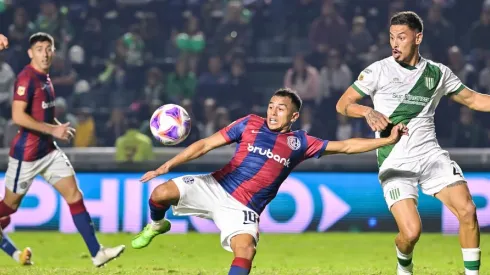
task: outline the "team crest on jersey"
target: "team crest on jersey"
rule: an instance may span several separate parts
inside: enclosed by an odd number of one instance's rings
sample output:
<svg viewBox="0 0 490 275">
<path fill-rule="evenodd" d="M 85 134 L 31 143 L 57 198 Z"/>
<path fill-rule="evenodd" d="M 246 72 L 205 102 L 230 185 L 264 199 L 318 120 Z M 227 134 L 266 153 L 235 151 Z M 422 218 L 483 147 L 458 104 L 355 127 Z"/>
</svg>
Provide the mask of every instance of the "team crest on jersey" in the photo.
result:
<svg viewBox="0 0 490 275">
<path fill-rule="evenodd" d="M 194 183 L 194 179 L 193 177 L 185 176 L 187 177 L 183 177 L 183 181 L 187 184 L 192 184 Z"/>
<path fill-rule="evenodd" d="M 364 79 L 364 75 L 361 73 L 358 78 L 359 81 L 362 81 Z"/>
<path fill-rule="evenodd" d="M 294 136 L 289 136 L 287 139 L 287 143 L 290 149 L 291 148 L 293 150 L 298 150 L 300 148 L 301 144 L 299 138 L 298 138 Z"/>
<path fill-rule="evenodd" d="M 433 90 L 431 89 L 435 88 L 435 79 L 431 77 L 425 77 L 425 85 L 429 90 Z"/>
<path fill-rule="evenodd" d="M 23 86 L 19 86 L 17 90 L 17 94 L 20 96 L 23 96 L 25 93 L 25 87 Z"/>
</svg>

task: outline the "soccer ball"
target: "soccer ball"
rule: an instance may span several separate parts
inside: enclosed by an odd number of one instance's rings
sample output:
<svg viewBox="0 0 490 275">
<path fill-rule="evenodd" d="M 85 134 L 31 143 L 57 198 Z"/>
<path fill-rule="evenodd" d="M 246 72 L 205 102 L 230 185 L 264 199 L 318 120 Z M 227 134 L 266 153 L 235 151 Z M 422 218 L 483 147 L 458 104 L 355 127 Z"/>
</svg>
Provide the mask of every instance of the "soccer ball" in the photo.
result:
<svg viewBox="0 0 490 275">
<path fill-rule="evenodd" d="M 179 144 L 186 139 L 190 132 L 191 128 L 191 120 L 186 110 L 181 106 L 173 104 L 166 104 L 155 110 L 150 121 L 150 127 L 153 137 L 163 144 L 171 146 Z"/>
</svg>

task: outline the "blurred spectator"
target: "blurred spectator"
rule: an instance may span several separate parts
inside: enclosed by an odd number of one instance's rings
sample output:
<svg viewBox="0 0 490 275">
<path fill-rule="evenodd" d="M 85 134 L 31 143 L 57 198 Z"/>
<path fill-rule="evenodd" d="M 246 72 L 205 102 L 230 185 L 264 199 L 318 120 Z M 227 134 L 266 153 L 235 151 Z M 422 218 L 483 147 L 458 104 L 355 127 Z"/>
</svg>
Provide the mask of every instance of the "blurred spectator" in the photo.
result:
<svg viewBox="0 0 490 275">
<path fill-rule="evenodd" d="M 28 40 L 30 36 L 34 33 L 35 29 L 35 25 L 29 20 L 28 15 L 26 11 L 23 7 L 19 7 L 15 9 L 14 15 L 14 19 L 13 23 L 9 26 L 9 30 L 8 34 L 9 42 L 11 47 L 20 47 L 23 51 L 24 54 L 28 47 Z"/>
<path fill-rule="evenodd" d="M 284 86 L 292 89 L 296 91 L 301 97 L 305 105 L 314 105 L 318 97 L 319 83 L 319 78 L 318 71 L 314 67 L 307 64 L 305 60 L 304 55 L 298 53 L 293 60 L 293 67 L 288 70 L 285 75 L 284 82 Z"/>
<path fill-rule="evenodd" d="M 246 72 L 245 64 L 242 59 L 233 59 L 231 66 L 231 72 L 230 87 L 225 95 L 217 99 L 220 106 L 226 107 L 233 117 L 241 117 L 249 113 L 252 108 L 260 99 L 260 95 L 254 92 L 254 88 Z M 258 103 L 262 105 L 262 102 Z"/>
<path fill-rule="evenodd" d="M 95 129 L 96 129 L 95 121 L 92 115 L 94 111 L 90 108 L 84 107 L 77 110 L 77 116 L 78 124 L 76 128 L 76 134 L 74 140 L 74 147 L 89 147 L 96 146 L 96 133 Z"/>
<path fill-rule="evenodd" d="M 213 40 L 213 44 L 215 53 L 219 53 L 226 62 L 230 62 L 234 52 L 240 49 L 247 49 L 247 42 L 251 42 L 249 40 L 251 30 L 248 28 L 248 24 L 242 17 L 243 5 L 238 1 L 229 1 L 227 7 L 225 17 L 222 23 L 218 26 Z"/>
<path fill-rule="evenodd" d="M 473 116 L 473 112 L 470 108 L 462 107 L 460 110 L 460 114 L 459 123 L 452 124 L 451 146 L 456 147 L 479 147 L 484 146 L 483 137 L 484 133 L 481 128 L 474 120 Z"/>
<path fill-rule="evenodd" d="M 10 65 L 4 61 L 5 55 L 4 53 L 0 53 L 0 115 L 4 117 L 10 117 L 10 110 L 11 102 L 13 97 L 14 89 L 14 84 L 16 80 L 16 76 L 13 71 Z"/>
<path fill-rule="evenodd" d="M 163 74 L 161 70 L 157 67 L 151 67 L 147 72 L 146 84 L 145 84 L 143 92 L 143 102 L 149 104 L 155 100 L 158 100 L 164 103 L 167 103 L 167 99 L 165 95 L 164 87 L 163 82 Z"/>
<path fill-rule="evenodd" d="M 125 134 L 117 138 L 115 145 L 116 151 L 116 162 L 139 162 L 153 160 L 154 156 L 153 150 L 152 141 L 149 137 L 142 133 L 138 130 L 139 126 L 138 118 L 133 115 L 128 114 L 128 128 L 125 133 Z"/>
<path fill-rule="evenodd" d="M 476 50 L 477 58 L 480 59 L 485 56 L 488 56 L 490 51 L 490 39 L 488 39 L 488 35 L 490 32 L 490 1 L 485 1 L 482 6 L 482 8 L 479 21 L 475 22 L 471 28 L 469 32 L 469 38 L 470 46 L 469 44 L 471 50 Z"/>
<path fill-rule="evenodd" d="M 337 124 L 336 135 L 336 139 L 339 140 L 343 140 L 348 139 L 353 137 L 354 133 L 354 129 L 353 125 L 349 122 L 349 118 L 345 116 L 338 114 L 337 113 L 338 126 Z"/>
<path fill-rule="evenodd" d="M 176 36 L 175 41 L 177 47 L 181 52 L 181 57 L 188 61 L 190 67 L 190 71 L 196 72 L 199 58 L 204 49 L 205 45 L 205 38 L 204 33 L 200 30 L 198 18 L 193 16 L 189 16 L 186 28 L 184 32 L 180 33 Z"/>
<path fill-rule="evenodd" d="M 288 1 L 282 1 L 283 6 L 279 6 L 273 2 L 282 2 L 280 1 L 272 1 L 272 5 L 279 9 L 275 14 L 277 16 L 283 16 L 287 13 L 286 30 L 287 34 L 288 32 L 288 37 L 295 38 L 306 38 L 308 35 L 308 28 L 312 21 L 319 15 L 320 5 L 320 1 L 310 0 L 292 0 Z"/>
<path fill-rule="evenodd" d="M 326 65 L 321 69 L 320 76 L 320 92 L 323 99 L 327 100 L 332 98 L 335 102 L 339 98 L 344 91 L 352 84 L 353 79 L 352 72 L 348 66 L 344 62 L 339 51 L 332 49 L 334 50 L 330 50 L 326 59 Z"/>
<path fill-rule="evenodd" d="M 351 30 L 349 38 L 348 49 L 350 53 L 356 55 L 366 53 L 368 52 L 370 47 L 374 41 L 372 36 L 366 28 L 366 19 L 361 16 L 356 16 L 353 20 L 352 30 Z"/>
<path fill-rule="evenodd" d="M 489 94 L 490 92 L 490 56 L 486 58 L 486 66 L 480 71 L 479 76 L 478 87 L 478 91 L 482 93 L 486 93 Z"/>
<path fill-rule="evenodd" d="M 170 101 L 175 103 L 179 102 L 184 99 L 190 99 L 194 96 L 197 84 L 197 80 L 194 72 L 189 71 L 187 63 L 184 59 L 180 59 L 176 61 L 175 68 L 174 72 L 171 72 L 167 77 L 166 88 L 166 93 Z"/>
<path fill-rule="evenodd" d="M 217 117 L 216 108 L 216 102 L 213 98 L 209 98 L 204 101 L 203 116 L 203 118 L 199 124 L 198 123 L 199 132 L 201 137 L 206 137 L 210 136 L 216 132 L 218 130 L 216 122 L 216 115 Z"/>
<path fill-rule="evenodd" d="M 62 52 L 67 50 L 67 45 L 70 43 L 74 36 L 74 31 L 67 17 L 67 9 L 65 8 L 61 9 L 61 13 L 58 9 L 54 0 L 40 0 L 40 13 L 37 18 L 35 22 L 36 27 L 36 31 L 46 32 L 52 35 L 55 41 L 56 48 L 61 50 Z"/>
<path fill-rule="evenodd" d="M 337 13 L 335 6 L 332 1 L 324 1 L 322 8 L 322 15 L 312 23 L 309 34 L 309 38 L 313 51 L 311 58 L 311 64 L 317 68 L 321 68 L 324 58 L 324 57 L 328 50 L 332 49 L 336 49 L 343 52 L 348 40 L 349 31 L 346 23 L 342 16 Z"/>
<path fill-rule="evenodd" d="M 390 45 L 389 36 L 386 32 L 382 32 L 378 34 L 378 35 L 376 44 L 371 46 L 369 52 L 369 53 L 364 56 L 360 56 L 360 57 L 364 62 L 364 64 L 362 64 L 361 68 L 364 68 L 377 61 L 385 58 L 391 56 L 391 52 L 392 50 Z"/>
<path fill-rule="evenodd" d="M 5 126 L 5 128 L 3 132 L 3 147 L 6 148 L 10 147 L 12 141 L 15 137 L 19 129 L 19 127 L 14 123 L 12 119 L 10 119 Z"/>
<path fill-rule="evenodd" d="M 215 124 L 216 130 L 222 129 L 223 128 L 229 125 L 232 121 L 230 120 L 229 113 L 227 109 L 223 107 L 220 107 L 216 109 L 216 120 Z"/>
<path fill-rule="evenodd" d="M 220 56 L 213 56 L 209 58 L 208 65 L 208 72 L 203 73 L 199 78 L 197 88 L 197 97 L 199 102 L 203 102 L 207 98 L 214 98 L 218 99 L 226 93 L 230 81 L 230 77 L 228 73 L 222 70 L 222 62 Z"/>
<path fill-rule="evenodd" d="M 451 23 L 444 18 L 442 14 L 442 8 L 440 4 L 435 3 L 429 7 L 427 18 L 424 23 L 424 42 L 428 47 L 433 56 L 434 61 L 438 62 L 447 63 L 447 55 L 445 55 L 446 50 L 450 47 L 454 45 L 455 40 L 455 36 L 454 29 Z"/>
<path fill-rule="evenodd" d="M 69 99 L 73 93 L 74 85 L 77 79 L 77 74 L 75 70 L 69 66 L 65 60 L 60 55 L 54 55 L 52 62 L 52 66 L 49 73 L 53 86 L 55 87 L 56 95 L 62 97 Z"/>
<path fill-rule="evenodd" d="M 457 46 L 454 46 L 449 49 L 448 54 L 448 58 L 449 62 L 448 66 L 452 71 L 453 73 L 457 75 L 460 80 L 467 86 L 472 89 L 476 89 L 477 82 L 478 80 L 478 76 L 474 67 L 470 63 L 466 62 L 463 54 Z"/>
</svg>

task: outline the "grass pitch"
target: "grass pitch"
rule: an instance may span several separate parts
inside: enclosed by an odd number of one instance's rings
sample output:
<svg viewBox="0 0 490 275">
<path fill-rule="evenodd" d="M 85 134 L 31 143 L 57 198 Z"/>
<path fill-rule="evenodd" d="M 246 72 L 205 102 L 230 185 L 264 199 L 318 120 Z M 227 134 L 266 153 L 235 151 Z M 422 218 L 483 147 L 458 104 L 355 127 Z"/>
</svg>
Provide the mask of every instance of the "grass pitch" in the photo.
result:
<svg viewBox="0 0 490 275">
<path fill-rule="evenodd" d="M 133 235 L 127 234 L 99 235 L 99 241 L 108 246 L 123 244 L 127 246 L 125 253 L 118 259 L 99 269 L 93 267 L 87 250 L 80 236 L 75 234 L 66 235 L 54 232 L 18 232 L 9 235 L 19 247 L 30 246 L 34 254 L 33 260 L 35 265 L 31 267 L 21 267 L 4 254 L 0 254 L 0 274 L 31 274 L 35 275 L 72 274 L 190 274 L 194 275 L 215 274 L 228 274 L 228 268 L 233 258 L 232 254 L 220 248 L 219 235 L 209 234 L 162 235 L 155 238 L 152 244 L 146 248 L 139 250 L 131 249 L 130 242 Z M 395 274 L 396 257 L 394 247 L 394 234 L 354 233 L 327 233 L 323 234 L 303 234 L 295 235 L 261 234 L 261 238 L 251 274 L 283 274 L 287 275 L 326 274 Z M 460 247 L 456 236 L 443 236 L 439 234 L 423 234 L 414 255 L 415 274 L 439 274 L 443 275 L 464 274 Z M 482 248 L 482 268 L 480 274 L 490 274 L 490 250 L 486 244 L 490 243 L 490 235 L 483 235 L 481 240 Z"/>
</svg>

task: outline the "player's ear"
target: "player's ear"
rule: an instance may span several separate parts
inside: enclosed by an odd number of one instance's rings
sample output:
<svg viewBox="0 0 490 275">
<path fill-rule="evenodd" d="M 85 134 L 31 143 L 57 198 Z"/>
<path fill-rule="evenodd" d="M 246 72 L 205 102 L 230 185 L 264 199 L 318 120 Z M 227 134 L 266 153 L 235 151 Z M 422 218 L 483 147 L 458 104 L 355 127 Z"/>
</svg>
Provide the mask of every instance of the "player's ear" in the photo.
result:
<svg viewBox="0 0 490 275">
<path fill-rule="evenodd" d="M 416 34 L 416 44 L 419 45 L 422 43 L 423 38 L 423 34 L 424 33 L 420 32 Z"/>
<path fill-rule="evenodd" d="M 31 48 L 29 48 L 27 52 L 29 57 L 32 59 L 33 57 L 33 53 Z"/>
<path fill-rule="evenodd" d="M 294 112 L 291 119 L 291 123 L 293 123 L 298 119 L 300 114 L 298 113 L 300 112 Z"/>
</svg>

